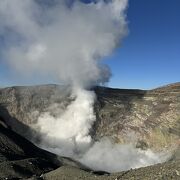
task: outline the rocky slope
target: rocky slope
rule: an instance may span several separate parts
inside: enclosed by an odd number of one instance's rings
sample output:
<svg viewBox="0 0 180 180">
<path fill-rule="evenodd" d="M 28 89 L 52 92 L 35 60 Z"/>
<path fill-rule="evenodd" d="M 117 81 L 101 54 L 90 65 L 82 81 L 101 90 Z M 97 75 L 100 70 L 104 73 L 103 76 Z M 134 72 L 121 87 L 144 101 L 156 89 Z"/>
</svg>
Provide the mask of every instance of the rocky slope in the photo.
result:
<svg viewBox="0 0 180 180">
<path fill-rule="evenodd" d="M 137 147 L 142 149 L 151 148 L 158 151 L 169 150 L 175 152 L 170 161 L 165 163 L 152 166 L 124 172 L 112 174 L 101 172 L 95 172 L 79 163 L 68 158 L 60 157 L 46 151 L 40 149 L 21 136 L 30 139 L 38 134 L 31 129 L 31 125 L 36 122 L 39 113 L 47 111 L 52 104 L 59 104 L 64 110 L 72 100 L 69 87 L 53 85 L 38 86 L 30 87 L 13 87 L 0 89 L 0 179 L 24 178 L 37 179 L 89 179 L 111 179 L 115 180 L 122 179 L 180 179 L 180 164 L 179 160 L 180 156 L 179 142 L 180 130 L 180 83 L 176 83 L 149 91 L 140 90 L 115 89 L 100 87 L 93 88 L 98 96 L 94 107 L 97 119 L 90 133 L 94 139 L 98 139 L 104 136 L 109 136 L 114 139 L 117 143 L 124 143 L 128 142 L 135 143 Z"/>
<path fill-rule="evenodd" d="M 50 179 L 57 180 L 78 180 L 82 179 L 89 180 L 95 180 L 93 179 L 100 180 L 149 180 L 176 180 L 180 179 L 180 161 L 176 161 L 178 162 L 169 162 L 152 166 L 126 171 L 120 173 L 106 174 L 102 175 L 98 175 L 94 173 L 88 172 L 82 170 L 76 169 L 78 168 L 64 166 L 43 175 L 44 180 L 52 180 Z"/>
<path fill-rule="evenodd" d="M 90 171 L 89 169 L 78 162 L 75 161 L 69 158 L 64 157 L 60 157 L 54 154 L 41 149 L 37 147 L 27 140 L 21 136 L 11 130 L 11 129 L 4 121 L 4 119 L 0 119 L 0 179 L 12 179 L 16 178 L 17 179 L 21 178 L 38 177 L 42 174 L 56 169 L 59 167 L 65 166 L 74 167 L 88 171 Z"/>
<path fill-rule="evenodd" d="M 176 147 L 179 143 L 180 129 L 180 83 L 178 83 L 147 91 L 143 90 L 114 89 L 101 87 L 97 87 L 94 89 L 97 95 L 97 100 L 95 104 L 95 111 L 97 119 L 91 131 L 91 133 L 94 139 L 98 139 L 104 136 L 111 136 L 116 142 L 121 143 L 131 142 L 136 143 L 136 146 L 144 149 L 148 147 L 155 150 L 159 150 Z M 25 87 L 13 87 L 0 89 L 0 115 L 6 118 L 9 125 L 17 132 L 28 138 L 32 132 L 29 128 L 32 124 L 36 122 L 39 113 L 46 111 L 51 104 L 58 104 L 65 108 L 72 100 L 70 96 L 70 89 L 69 87 L 53 85 L 43 85 L 45 86 Z"/>
</svg>

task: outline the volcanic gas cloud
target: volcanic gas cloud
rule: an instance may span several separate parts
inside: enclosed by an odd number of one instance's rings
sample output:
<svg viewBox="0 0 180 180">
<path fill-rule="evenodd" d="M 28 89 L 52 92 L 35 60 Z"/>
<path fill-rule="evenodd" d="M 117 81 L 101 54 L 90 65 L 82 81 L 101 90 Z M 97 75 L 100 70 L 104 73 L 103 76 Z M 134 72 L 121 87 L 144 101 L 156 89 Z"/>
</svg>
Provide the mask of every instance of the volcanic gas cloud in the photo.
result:
<svg viewBox="0 0 180 180">
<path fill-rule="evenodd" d="M 60 83 L 71 87 L 72 102 L 64 109 L 59 108 L 49 108 L 52 110 L 41 114 L 38 118 L 37 123 L 34 127 L 42 134 L 42 139 L 39 145 L 40 146 L 58 154 L 75 158 L 84 163 L 92 168 L 110 171 L 117 171 L 152 164 L 162 160 L 159 155 L 152 153 L 150 150 L 146 151 L 137 150 L 131 145 L 118 145 L 105 138 L 95 143 L 89 134 L 90 129 L 96 119 L 93 107 L 96 97 L 94 91 L 87 90 L 96 85 L 102 84 L 108 81 L 111 74 L 110 70 L 103 62 L 103 58 L 111 54 L 116 47 L 120 45 L 121 41 L 127 33 L 126 10 L 128 4 L 128 0 L 99 0 L 86 3 L 82 1 L 56 0 L 0 0 L 0 37 L 4 37 L 4 47 L 2 51 L 4 62 L 16 73 L 18 78 L 22 77 L 28 80 L 33 78 L 40 77 L 56 80 Z M 56 115 L 52 115 L 52 111 L 56 111 Z"/>
</svg>

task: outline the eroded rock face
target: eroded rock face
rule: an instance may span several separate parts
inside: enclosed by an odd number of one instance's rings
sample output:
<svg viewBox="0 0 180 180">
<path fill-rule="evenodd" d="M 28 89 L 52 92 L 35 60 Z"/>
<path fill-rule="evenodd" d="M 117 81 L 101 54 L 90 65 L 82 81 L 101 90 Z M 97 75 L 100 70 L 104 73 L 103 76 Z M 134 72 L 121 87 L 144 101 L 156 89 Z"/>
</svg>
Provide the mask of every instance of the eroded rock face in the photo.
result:
<svg viewBox="0 0 180 180">
<path fill-rule="evenodd" d="M 0 116 L 1 116 L 6 119 L 7 123 L 15 131 L 29 139 L 31 135 L 32 131 L 29 127 L 31 125 L 36 123 L 39 113 L 45 112 L 50 105 L 55 104 L 59 104 L 63 103 L 64 107 L 65 105 L 66 107 L 70 100 L 69 94 L 70 90 L 71 89 L 67 87 L 63 87 L 55 85 L 45 85 L 41 86 L 21 87 L 12 87 L 1 89 L 0 90 Z"/>
<path fill-rule="evenodd" d="M 96 128 L 95 137 L 110 136 L 117 140 L 116 141 L 121 143 L 128 142 L 137 142 L 137 147 L 141 147 L 144 148 L 149 147 L 157 150 L 161 150 L 164 148 L 176 145 L 179 143 L 180 129 L 180 83 L 170 85 L 148 91 L 132 90 L 125 90 L 111 89 L 103 88 L 105 89 L 98 88 L 96 91 L 98 95 L 98 101 L 97 112 L 98 120 L 95 125 Z"/>
<path fill-rule="evenodd" d="M 136 143 L 136 146 L 144 149 L 149 147 L 156 150 L 160 150 L 178 145 L 178 142 L 180 134 L 180 83 L 170 85 L 148 91 L 138 90 L 115 89 L 100 87 L 96 87 L 95 91 L 97 95 L 97 100 L 95 104 L 95 111 L 97 119 L 91 131 L 91 133 L 94 139 L 98 139 L 104 136 L 111 136 L 116 142 L 121 143 L 131 142 Z M 30 131 L 28 127 L 35 123 L 40 112 L 41 113 L 47 111 L 48 107 L 54 104 L 58 104 L 65 109 L 72 99 L 70 95 L 70 88 L 68 87 L 53 85 L 44 85 L 46 86 L 22 87 L 13 87 L 0 89 L 0 115 L 6 118 L 10 126 L 17 132 L 29 138 Z"/>
</svg>

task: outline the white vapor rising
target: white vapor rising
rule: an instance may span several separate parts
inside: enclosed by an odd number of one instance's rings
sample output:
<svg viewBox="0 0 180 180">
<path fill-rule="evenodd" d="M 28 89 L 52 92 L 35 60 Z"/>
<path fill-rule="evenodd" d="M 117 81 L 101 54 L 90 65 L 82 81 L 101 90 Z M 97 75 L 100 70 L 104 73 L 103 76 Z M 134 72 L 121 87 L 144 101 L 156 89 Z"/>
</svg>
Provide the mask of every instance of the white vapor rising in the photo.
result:
<svg viewBox="0 0 180 180">
<path fill-rule="evenodd" d="M 130 145 L 124 146 L 115 145 L 108 141 L 103 141 L 93 143 L 90 135 L 89 135 L 91 127 L 96 119 L 93 110 L 95 98 L 94 92 L 86 90 L 92 86 L 107 82 L 111 74 L 108 67 L 101 62 L 102 58 L 108 56 L 120 43 L 122 39 L 127 33 L 127 27 L 125 11 L 129 0 L 113 0 L 105 1 L 101 0 L 89 3 L 84 3 L 78 0 L 68 4 L 66 0 L 59 1 L 41 0 L 0 0 L 0 38 L 3 37 L 5 46 L 2 52 L 4 61 L 8 64 L 10 68 L 24 77 L 30 77 L 43 76 L 53 80 L 56 79 L 61 83 L 70 85 L 72 89 L 72 102 L 65 108 L 61 108 L 57 109 L 55 104 L 51 106 L 50 110 L 40 115 L 37 122 L 34 126 L 43 135 L 40 146 L 59 154 L 73 157 L 88 165 L 93 168 L 112 171 L 124 170 L 133 167 L 137 167 L 151 164 L 159 161 L 156 155 L 138 151 Z M 118 161 L 113 164 L 112 160 L 119 156 Z M 109 165 L 105 165 L 105 161 L 111 162 Z M 125 164 L 120 163 L 124 160 Z"/>
<path fill-rule="evenodd" d="M 44 148 L 48 147 L 49 148 L 53 147 L 52 151 L 65 156 L 69 156 L 73 157 L 75 153 L 79 153 L 79 151 L 83 151 L 89 146 L 91 142 L 91 138 L 89 134 L 89 131 L 92 125 L 96 118 L 93 112 L 93 106 L 95 97 L 95 93 L 81 89 L 76 89 L 74 96 L 75 100 L 68 106 L 64 112 L 60 111 L 62 109 L 58 109 L 58 113 L 55 117 L 51 115 L 50 111 L 40 115 L 37 126 L 40 127 L 40 131 L 44 133 L 43 139 L 41 145 L 45 144 Z"/>
<path fill-rule="evenodd" d="M 150 150 L 150 149 L 146 150 L 136 149 L 134 145 L 130 144 L 116 144 L 112 142 L 108 139 L 107 138 L 103 138 L 100 142 L 95 142 L 95 144 L 89 148 L 87 152 L 83 154 L 84 155 L 77 160 L 79 160 L 83 163 L 95 170 L 104 170 L 110 172 L 117 172 L 125 170 L 128 170 L 132 168 L 137 168 L 145 166 L 147 166 L 159 163 L 164 161 L 168 158 L 168 154 L 161 152 L 163 153 L 155 153 Z"/>
<path fill-rule="evenodd" d="M 124 11 L 127 4 L 127 0 L 115 0 L 112 2 L 106 3 L 102 1 L 95 3 L 86 4 L 76 0 L 69 8 L 64 1 L 58 1 L 51 7 L 45 7 L 37 3 L 37 0 L 0 0 L 0 34 L 4 34 L 8 31 L 14 41 L 5 51 L 5 58 L 11 67 L 24 75 L 31 75 L 34 73 L 40 75 L 45 75 L 57 79 L 63 83 L 79 86 L 88 86 L 94 84 L 106 82 L 108 80 L 110 73 L 108 67 L 101 63 L 101 58 L 110 54 L 127 32 Z"/>
</svg>

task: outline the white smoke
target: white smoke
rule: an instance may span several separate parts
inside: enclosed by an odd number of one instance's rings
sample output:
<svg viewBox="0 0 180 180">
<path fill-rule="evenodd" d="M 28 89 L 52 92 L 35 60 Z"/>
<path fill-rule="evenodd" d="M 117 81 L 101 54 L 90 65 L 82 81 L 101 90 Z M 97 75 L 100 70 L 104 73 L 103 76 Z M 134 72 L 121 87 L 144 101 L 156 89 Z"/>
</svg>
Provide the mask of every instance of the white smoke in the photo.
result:
<svg viewBox="0 0 180 180">
<path fill-rule="evenodd" d="M 102 170 L 110 172 L 117 172 L 131 169 L 132 168 L 137 168 L 151 165 L 159 163 L 165 161 L 169 156 L 168 154 L 163 152 L 161 153 L 155 153 L 149 149 L 148 150 L 144 150 L 138 149 L 132 144 L 116 144 L 111 141 L 107 138 L 102 138 L 99 142 L 95 142 L 95 144 L 88 149 L 88 151 L 83 154 L 82 157 L 76 158 L 80 161 L 85 164 L 89 167 L 95 170 Z"/>
<path fill-rule="evenodd" d="M 93 168 L 114 171 L 122 170 L 140 166 L 147 165 L 160 160 L 153 154 L 149 156 L 146 152 L 140 152 L 130 145 L 124 146 L 114 145 L 108 141 L 103 141 L 93 144 L 91 137 L 89 133 L 95 119 L 93 108 L 95 97 L 94 92 L 85 89 L 101 83 L 107 82 L 111 74 L 108 67 L 102 63 L 102 58 L 109 55 L 120 43 L 122 39 L 127 33 L 127 29 L 126 16 L 125 12 L 128 2 L 127 0 L 119 0 L 105 1 L 101 0 L 87 4 L 80 1 L 73 1 L 67 5 L 67 1 L 29 0 L 0 0 L 0 37 L 5 38 L 5 47 L 2 52 L 5 63 L 7 63 L 11 69 L 26 77 L 33 77 L 42 76 L 57 80 L 61 83 L 71 85 L 72 89 L 72 103 L 63 109 L 56 110 L 55 115 L 49 111 L 40 115 L 34 128 L 38 129 L 41 134 L 43 134 L 40 146 L 59 154 L 76 158 Z M 106 161 L 110 162 L 108 165 Z"/>
<path fill-rule="evenodd" d="M 82 150 L 84 153 L 84 148 L 86 148 L 90 145 L 91 141 L 91 136 L 90 138 L 89 132 L 96 118 L 95 117 L 93 110 L 95 95 L 94 93 L 86 90 L 76 88 L 74 92 L 74 101 L 68 106 L 64 112 L 61 111 L 61 109 L 58 109 L 58 113 L 54 116 L 49 112 L 40 115 L 37 122 L 36 126 L 40 128 L 40 132 L 43 132 L 44 134 L 42 142 L 42 146 L 44 143 L 48 148 L 55 147 L 54 152 L 65 156 L 69 156 L 73 157 L 76 153 Z"/>
<path fill-rule="evenodd" d="M 101 58 L 110 54 L 127 32 L 124 11 L 127 5 L 127 0 L 117 0 L 107 3 L 101 0 L 95 3 L 86 4 L 76 0 L 69 8 L 64 1 L 55 1 L 56 3 L 49 7 L 45 7 L 33 0 L 1 0 L 0 3 L 0 34 L 12 37 L 7 40 L 12 42 L 5 51 L 4 57 L 11 67 L 25 76 L 32 75 L 44 75 L 58 80 L 59 82 L 79 86 L 87 86 L 105 82 L 108 80 L 110 73 L 108 67 L 102 64 Z"/>
</svg>

